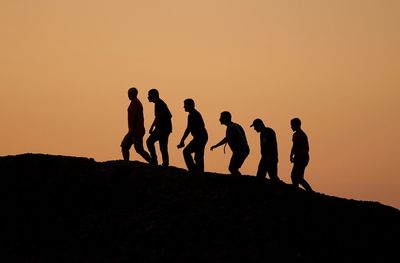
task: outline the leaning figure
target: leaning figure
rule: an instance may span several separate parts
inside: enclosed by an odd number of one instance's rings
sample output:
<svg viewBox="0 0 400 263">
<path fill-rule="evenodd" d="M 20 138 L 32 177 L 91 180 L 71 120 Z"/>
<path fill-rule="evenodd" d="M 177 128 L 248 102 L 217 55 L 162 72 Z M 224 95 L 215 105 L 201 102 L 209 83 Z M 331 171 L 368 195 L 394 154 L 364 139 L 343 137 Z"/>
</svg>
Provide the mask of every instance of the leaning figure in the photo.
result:
<svg viewBox="0 0 400 263">
<path fill-rule="evenodd" d="M 212 150 L 223 145 L 228 144 L 232 151 L 232 155 L 229 166 L 229 170 L 232 175 L 241 175 L 239 170 L 250 152 L 245 133 L 243 128 L 238 124 L 233 122 L 232 119 L 231 112 L 225 111 L 220 114 L 220 118 L 219 120 L 221 124 L 227 126 L 226 132 L 226 136 L 218 143 L 212 146 L 211 149 Z"/>
</svg>

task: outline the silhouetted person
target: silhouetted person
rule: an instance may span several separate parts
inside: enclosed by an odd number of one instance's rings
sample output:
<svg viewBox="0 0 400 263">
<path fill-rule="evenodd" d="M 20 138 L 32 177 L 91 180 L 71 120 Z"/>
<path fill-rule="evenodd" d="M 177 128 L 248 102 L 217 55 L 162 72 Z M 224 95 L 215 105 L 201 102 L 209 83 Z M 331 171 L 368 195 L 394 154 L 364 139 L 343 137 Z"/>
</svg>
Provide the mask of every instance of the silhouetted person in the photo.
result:
<svg viewBox="0 0 400 263">
<path fill-rule="evenodd" d="M 193 138 L 188 145 L 184 148 L 183 153 L 184 159 L 189 172 L 204 172 L 204 152 L 205 146 L 208 140 L 208 135 L 203 119 L 201 115 L 195 108 L 195 102 L 191 99 L 185 99 L 184 102 L 184 107 L 185 111 L 189 113 L 188 116 L 187 126 L 181 139 L 180 144 L 176 147 L 181 148 L 185 146 L 184 142 L 190 133 Z M 192 153 L 194 153 L 194 160 L 192 159 Z"/>
<path fill-rule="evenodd" d="M 304 131 L 301 128 L 301 122 L 299 118 L 295 118 L 291 120 L 291 129 L 294 131 L 292 140 L 293 144 L 290 155 L 290 160 L 293 164 L 291 175 L 292 184 L 297 187 L 300 185 L 304 187 L 304 189 L 310 192 L 314 191 L 308 183 L 304 178 L 305 169 L 309 162 L 309 147 L 308 138 Z"/>
<path fill-rule="evenodd" d="M 150 155 L 144 150 L 143 143 L 143 139 L 145 132 L 144 124 L 143 107 L 140 101 L 137 97 L 138 91 L 136 88 L 133 87 L 128 90 L 128 96 L 131 101 L 128 110 L 128 132 L 123 139 L 121 143 L 121 147 L 122 153 L 124 160 L 129 161 L 130 157 L 130 153 L 129 151 L 133 143 L 135 149 L 137 153 L 143 157 L 147 162 L 151 161 Z"/>
<path fill-rule="evenodd" d="M 254 130 L 260 134 L 260 138 L 261 158 L 259 163 L 257 172 L 256 176 L 259 178 L 265 178 L 268 173 L 270 179 L 274 182 L 281 182 L 277 175 L 278 153 L 276 134 L 272 128 L 266 127 L 262 120 L 257 118 L 255 119 L 250 127 L 254 127 Z"/>
<path fill-rule="evenodd" d="M 159 141 L 159 145 L 162 157 L 162 166 L 166 167 L 169 165 L 168 142 L 169 136 L 172 131 L 172 120 L 171 122 L 172 115 L 165 102 L 160 99 L 158 90 L 154 89 L 150 89 L 148 93 L 148 100 L 156 105 L 154 111 L 155 117 L 150 129 L 150 135 L 146 142 L 152 159 L 151 162 L 153 164 L 158 164 L 157 156 L 155 148 L 155 142 Z"/>
<path fill-rule="evenodd" d="M 218 143 L 212 146 L 211 149 L 212 150 L 223 145 L 227 143 L 232 151 L 232 155 L 229 166 L 229 170 L 232 175 L 241 175 L 239 170 L 249 154 L 250 150 L 247 141 L 245 133 L 243 129 L 239 124 L 232 122 L 232 117 L 230 112 L 225 111 L 220 114 L 220 123 L 227 126 L 226 132 L 226 136 Z"/>
</svg>

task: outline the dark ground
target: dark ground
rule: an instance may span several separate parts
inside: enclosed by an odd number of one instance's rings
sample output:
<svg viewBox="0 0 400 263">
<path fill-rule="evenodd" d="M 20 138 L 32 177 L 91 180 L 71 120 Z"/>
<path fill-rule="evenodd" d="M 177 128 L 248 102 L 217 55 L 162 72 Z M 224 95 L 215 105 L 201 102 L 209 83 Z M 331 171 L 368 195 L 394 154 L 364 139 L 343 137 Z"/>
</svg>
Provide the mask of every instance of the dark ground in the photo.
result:
<svg viewBox="0 0 400 263">
<path fill-rule="evenodd" d="M 400 236 L 400 210 L 375 202 L 355 201 L 319 194 L 309 194 L 285 184 L 277 186 L 266 180 L 260 181 L 251 176 L 234 177 L 208 173 L 200 177 L 189 176 L 184 170 L 172 167 L 166 168 L 135 162 L 114 161 L 99 163 L 91 159 L 72 157 L 31 154 L 0 157 L 2 203 L 2 241 L 3 245 L 2 262 L 195 262 L 399 262 Z"/>
</svg>

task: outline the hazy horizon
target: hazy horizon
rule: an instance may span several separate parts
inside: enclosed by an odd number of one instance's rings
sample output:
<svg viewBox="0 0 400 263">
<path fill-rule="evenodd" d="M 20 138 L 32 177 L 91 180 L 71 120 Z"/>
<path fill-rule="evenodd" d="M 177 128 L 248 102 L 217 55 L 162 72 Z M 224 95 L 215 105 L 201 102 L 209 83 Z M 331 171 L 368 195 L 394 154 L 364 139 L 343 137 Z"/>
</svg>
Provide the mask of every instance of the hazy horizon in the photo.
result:
<svg viewBox="0 0 400 263">
<path fill-rule="evenodd" d="M 120 143 L 127 130 L 128 89 L 133 86 L 139 89 L 139 98 L 143 104 L 147 132 L 153 119 L 153 104 L 147 101 L 147 90 L 157 88 L 173 114 L 173 132 L 169 140 L 170 165 L 185 168 L 182 151 L 176 148 L 186 126 L 187 114 L 183 108 L 183 99 L 193 98 L 205 121 L 209 136 L 205 157 L 205 170 L 211 172 L 226 173 L 231 151 L 224 154 L 222 147 L 209 152 L 210 147 L 224 137 L 225 129 L 218 121 L 220 112 L 226 110 L 232 112 L 233 120 L 244 127 L 252 151 L 241 169 L 244 174 L 255 174 L 260 156 L 258 133 L 249 127 L 254 118 L 260 118 L 277 133 L 279 157 L 278 172 L 281 179 L 289 184 L 291 165 L 289 158 L 292 133 L 289 122 L 292 117 L 299 117 L 303 123 L 302 127 L 309 137 L 311 161 L 306 170 L 306 178 L 317 192 L 348 198 L 374 201 L 400 208 L 400 180 L 398 168 L 400 141 L 399 105 L 400 85 L 400 2 L 392 0 L 350 0 L 346 1 L 312 0 L 262 0 L 146 1 L 108 0 L 58 1 L 5 0 L 0 3 L 0 31 L 2 35 L 0 73 L 2 95 L 0 99 L 1 141 L 0 155 L 13 155 L 27 152 L 89 157 L 101 161 L 121 159 Z M 132 159 L 143 160 L 131 149 Z"/>
</svg>

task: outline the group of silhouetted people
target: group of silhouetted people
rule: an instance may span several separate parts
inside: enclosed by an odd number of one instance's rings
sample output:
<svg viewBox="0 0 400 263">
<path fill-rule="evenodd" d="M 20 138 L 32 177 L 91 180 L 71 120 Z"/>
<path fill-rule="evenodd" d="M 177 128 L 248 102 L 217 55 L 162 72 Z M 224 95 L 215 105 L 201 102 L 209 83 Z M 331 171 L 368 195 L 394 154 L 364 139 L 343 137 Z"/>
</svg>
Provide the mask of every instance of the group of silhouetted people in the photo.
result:
<svg viewBox="0 0 400 263">
<path fill-rule="evenodd" d="M 136 152 L 144 158 L 150 164 L 158 165 L 158 161 L 155 144 L 158 140 L 162 159 L 162 167 L 169 167 L 168 141 L 172 131 L 172 115 L 167 105 L 160 97 L 157 89 L 148 90 L 148 101 L 154 103 L 154 119 L 149 131 L 150 135 L 146 141 L 149 153 L 144 149 L 143 140 L 145 133 L 143 107 L 137 96 L 139 91 L 133 87 L 128 90 L 128 96 L 131 101 L 128 110 L 128 132 L 120 143 L 124 160 L 130 160 L 129 150 L 133 144 Z M 184 109 L 188 113 L 187 126 L 177 147 L 183 148 L 183 155 L 188 171 L 195 175 L 204 173 L 204 159 L 205 147 L 208 141 L 208 135 L 202 115 L 196 110 L 194 100 L 189 98 L 184 100 Z M 231 112 L 225 111 L 220 114 L 219 123 L 227 126 L 225 137 L 215 145 L 211 146 L 210 150 L 223 146 L 229 145 L 232 153 L 228 169 L 232 175 L 241 175 L 239 170 L 248 156 L 250 151 L 245 132 L 241 125 L 232 121 Z M 278 151 L 276 135 L 273 129 L 265 126 L 262 120 L 257 118 L 253 122 L 250 127 L 260 134 L 261 157 L 256 174 L 257 178 L 266 178 L 267 173 L 272 182 L 281 182 L 278 176 Z M 292 146 L 290 154 L 290 160 L 293 164 L 291 175 L 292 184 L 297 187 L 301 185 L 305 190 L 312 192 L 312 188 L 304 178 L 305 169 L 309 161 L 309 147 L 307 135 L 301 128 L 301 122 L 299 118 L 293 118 L 290 123 L 293 131 Z M 185 147 L 185 140 L 191 133 L 192 139 Z"/>
</svg>

